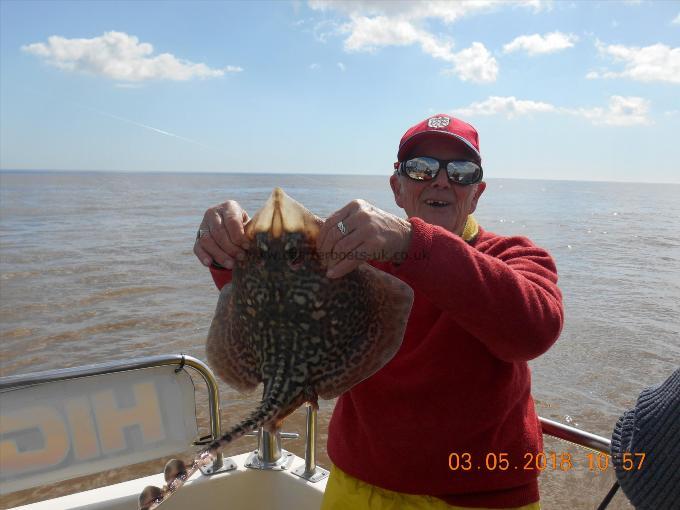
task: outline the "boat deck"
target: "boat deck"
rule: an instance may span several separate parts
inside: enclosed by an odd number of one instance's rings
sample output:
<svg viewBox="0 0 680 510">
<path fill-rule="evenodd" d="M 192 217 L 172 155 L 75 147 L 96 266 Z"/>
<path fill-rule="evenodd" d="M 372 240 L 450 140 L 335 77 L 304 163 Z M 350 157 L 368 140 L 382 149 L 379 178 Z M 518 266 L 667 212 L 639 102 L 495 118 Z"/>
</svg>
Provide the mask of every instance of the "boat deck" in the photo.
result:
<svg viewBox="0 0 680 510">
<path fill-rule="evenodd" d="M 312 483 L 293 474 L 293 470 L 304 465 L 304 459 L 295 456 L 290 469 L 279 471 L 249 469 L 244 466 L 250 452 L 230 457 L 237 465 L 235 470 L 217 473 L 209 477 L 198 474 L 193 477 L 170 499 L 161 506 L 163 510 L 185 510 L 193 508 L 204 510 L 215 510 L 219 509 L 240 510 L 253 509 L 274 510 L 295 508 L 297 510 L 319 510 L 327 479 Z M 148 485 L 162 486 L 165 482 L 161 473 L 104 487 L 18 507 L 13 510 L 136 510 L 139 494 Z"/>
</svg>

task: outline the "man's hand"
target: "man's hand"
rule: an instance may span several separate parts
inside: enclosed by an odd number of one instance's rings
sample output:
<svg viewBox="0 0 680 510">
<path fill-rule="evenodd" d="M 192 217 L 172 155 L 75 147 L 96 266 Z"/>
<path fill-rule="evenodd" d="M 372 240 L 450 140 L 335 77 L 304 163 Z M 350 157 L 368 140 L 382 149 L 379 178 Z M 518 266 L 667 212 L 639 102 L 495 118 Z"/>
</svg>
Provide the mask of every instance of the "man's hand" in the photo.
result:
<svg viewBox="0 0 680 510">
<path fill-rule="evenodd" d="M 324 222 L 317 239 L 317 249 L 320 255 L 326 262 L 328 270 L 327 274 L 328 278 L 338 278 L 350 272 L 367 260 L 398 261 L 399 257 L 407 252 L 411 236 L 411 224 L 407 221 L 377 208 L 363 200 L 354 200 L 333 214 Z M 346 235 L 337 226 L 341 220 L 346 229 Z"/>
<path fill-rule="evenodd" d="M 236 201 L 230 200 L 219 205 L 209 208 L 205 213 L 199 228 L 199 233 L 194 245 L 194 252 L 203 265 L 208 266 L 215 262 L 229 269 L 233 268 L 235 259 L 242 260 L 245 256 L 245 251 L 249 246 L 249 242 L 244 232 L 244 225 L 249 219 L 248 215 Z"/>
</svg>

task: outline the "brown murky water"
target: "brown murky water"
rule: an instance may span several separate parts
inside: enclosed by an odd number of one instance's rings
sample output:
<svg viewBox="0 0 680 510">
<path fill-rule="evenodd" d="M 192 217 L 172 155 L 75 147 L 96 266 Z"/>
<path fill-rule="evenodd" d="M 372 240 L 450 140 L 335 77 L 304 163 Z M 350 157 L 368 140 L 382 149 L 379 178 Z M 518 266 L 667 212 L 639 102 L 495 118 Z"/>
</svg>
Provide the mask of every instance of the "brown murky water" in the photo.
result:
<svg viewBox="0 0 680 510">
<path fill-rule="evenodd" d="M 192 256 L 193 236 L 205 208 L 233 197 L 253 212 L 277 184 L 316 213 L 326 215 L 357 196 L 396 213 L 385 177 L 137 174 L 0 174 L 0 180 L 0 347 L 2 376 L 159 354 L 184 353 L 204 359 L 204 342 L 217 297 L 210 275 Z M 490 180 L 477 215 L 483 226 L 498 233 L 526 235 L 551 251 L 557 260 L 567 313 L 563 335 L 551 351 L 532 363 L 534 393 L 540 415 L 608 437 L 618 416 L 633 404 L 640 390 L 668 376 L 680 360 L 680 220 L 679 186 L 504 180 Z M 594 509 L 613 483 L 613 470 L 589 469 L 586 450 L 576 449 L 556 440 L 546 440 L 545 453 L 569 452 L 575 461 L 573 470 L 545 469 L 541 478 L 543 508 Z M 164 463 L 163 459 L 1 497 L 1 508 L 54 497 L 158 472 Z M 252 409 L 260 395 L 245 397 L 221 384 L 222 424 L 235 423 Z M 319 416 L 318 464 L 329 466 L 324 436 L 334 403 L 322 401 Z M 304 409 L 287 419 L 283 430 L 304 433 Z M 254 438 L 244 438 L 227 450 L 228 455 L 255 448 Z M 285 441 L 284 447 L 302 456 L 304 449 L 303 439 Z M 620 492 L 609 508 L 630 508 Z M 198 414 L 202 430 L 207 430 L 206 406 Z M 205 402 L 205 391 L 201 388 L 198 402 Z"/>
</svg>

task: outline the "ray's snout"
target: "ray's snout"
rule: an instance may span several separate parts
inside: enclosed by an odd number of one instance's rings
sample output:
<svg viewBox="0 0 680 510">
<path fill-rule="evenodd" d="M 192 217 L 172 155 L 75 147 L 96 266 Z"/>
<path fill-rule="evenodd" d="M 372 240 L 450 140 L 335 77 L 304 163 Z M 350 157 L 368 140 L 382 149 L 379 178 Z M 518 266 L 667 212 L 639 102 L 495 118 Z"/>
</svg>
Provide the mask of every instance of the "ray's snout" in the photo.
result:
<svg viewBox="0 0 680 510">
<path fill-rule="evenodd" d="M 300 232 L 311 239 L 315 239 L 318 233 L 321 220 L 315 216 L 301 204 L 290 197 L 281 188 L 276 188 L 272 193 L 265 204 L 244 227 L 246 235 L 251 240 L 255 239 L 256 234 L 264 232 L 276 239 L 280 238 L 284 233 Z"/>
</svg>

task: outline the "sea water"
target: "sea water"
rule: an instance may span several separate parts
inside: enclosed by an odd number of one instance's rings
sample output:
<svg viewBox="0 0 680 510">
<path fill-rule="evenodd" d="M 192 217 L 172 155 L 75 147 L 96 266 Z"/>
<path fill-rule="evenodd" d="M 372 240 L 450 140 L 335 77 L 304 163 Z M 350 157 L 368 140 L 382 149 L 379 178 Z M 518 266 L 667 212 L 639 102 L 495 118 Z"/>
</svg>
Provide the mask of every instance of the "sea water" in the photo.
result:
<svg viewBox="0 0 680 510">
<path fill-rule="evenodd" d="M 2 376 L 159 354 L 184 353 L 205 359 L 204 343 L 218 296 L 210 275 L 192 253 L 196 230 L 207 207 L 235 198 L 252 214 L 278 185 L 319 216 L 326 216 L 358 197 L 392 213 L 404 214 L 394 203 L 387 176 L 355 176 L 159 173 L 7 172 L 0 174 L 0 371 Z M 554 255 L 565 305 L 565 324 L 560 339 L 546 354 L 531 362 L 534 395 L 540 415 L 608 437 L 619 415 L 633 404 L 642 388 L 663 381 L 680 362 L 680 185 L 490 179 L 475 214 L 483 228 L 502 235 L 525 235 Z M 587 451 L 570 448 L 557 440 L 546 440 L 545 454 L 571 452 L 575 467 L 567 471 L 547 467 L 541 478 L 543 508 L 595 508 L 613 481 L 612 470 L 589 469 Z M 3 507 L 85 489 L 159 471 L 163 461 L 151 461 L 122 471 L 108 472 L 54 487 L 11 495 L 0 500 Z M 223 424 L 235 423 L 253 409 L 260 395 L 244 397 L 221 383 Z M 322 402 L 319 415 L 318 463 L 327 467 L 330 463 L 325 450 L 325 433 L 334 402 Z M 304 432 L 304 412 L 298 411 L 284 423 L 284 430 Z M 231 446 L 227 453 L 241 452 L 254 447 L 253 439 L 247 438 Z M 303 440 L 287 441 L 283 447 L 303 456 Z M 629 508 L 620 493 L 609 508 Z M 205 430 L 207 405 L 198 414 Z"/>
</svg>

